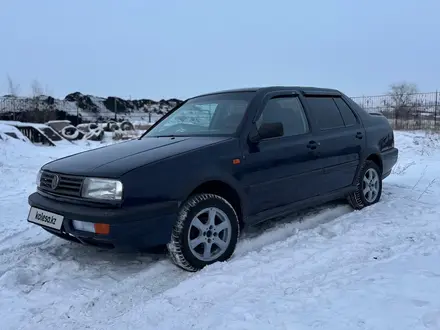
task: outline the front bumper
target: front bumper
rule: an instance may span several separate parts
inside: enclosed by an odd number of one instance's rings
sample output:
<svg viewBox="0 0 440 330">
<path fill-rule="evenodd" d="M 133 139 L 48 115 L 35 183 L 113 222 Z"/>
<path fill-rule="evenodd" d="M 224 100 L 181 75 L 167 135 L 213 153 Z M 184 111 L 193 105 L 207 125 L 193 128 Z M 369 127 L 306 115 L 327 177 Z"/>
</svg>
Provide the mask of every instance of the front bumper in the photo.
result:
<svg viewBox="0 0 440 330">
<path fill-rule="evenodd" d="M 36 192 L 32 194 L 28 197 L 28 202 L 30 206 L 64 216 L 64 219 L 60 230 L 55 229 L 41 225 L 40 226 L 51 233 L 62 238 L 87 244 L 111 248 L 145 249 L 163 245 L 169 242 L 171 235 L 173 226 L 177 218 L 178 204 L 176 201 L 170 201 L 154 203 L 143 206 L 119 207 L 115 207 L 103 208 L 102 206 L 96 207 L 57 201 L 43 196 Z M 72 224 L 72 220 L 77 220 L 95 223 L 104 223 L 110 225 L 110 230 L 108 235 L 99 234 L 83 231 L 76 230 Z"/>
</svg>

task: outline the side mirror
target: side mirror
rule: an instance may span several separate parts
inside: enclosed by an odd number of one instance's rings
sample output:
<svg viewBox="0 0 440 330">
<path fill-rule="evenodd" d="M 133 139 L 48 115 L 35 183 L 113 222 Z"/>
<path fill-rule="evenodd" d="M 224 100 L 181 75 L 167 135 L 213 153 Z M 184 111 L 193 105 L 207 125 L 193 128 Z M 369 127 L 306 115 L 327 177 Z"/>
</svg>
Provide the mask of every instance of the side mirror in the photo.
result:
<svg viewBox="0 0 440 330">
<path fill-rule="evenodd" d="M 261 139 L 265 139 L 283 136 L 284 132 L 283 125 L 281 122 L 275 122 L 273 123 L 263 123 L 258 130 L 256 128 L 252 130 L 251 134 L 249 136 L 249 140 L 254 143 L 258 143 Z"/>
</svg>

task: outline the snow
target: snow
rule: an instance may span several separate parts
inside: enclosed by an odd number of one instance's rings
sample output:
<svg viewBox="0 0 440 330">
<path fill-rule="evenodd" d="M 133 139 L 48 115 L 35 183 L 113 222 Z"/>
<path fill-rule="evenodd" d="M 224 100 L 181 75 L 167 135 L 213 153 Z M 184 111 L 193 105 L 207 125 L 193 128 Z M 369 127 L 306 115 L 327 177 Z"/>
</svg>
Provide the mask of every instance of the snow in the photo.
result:
<svg viewBox="0 0 440 330">
<path fill-rule="evenodd" d="M 421 132 L 395 132 L 397 146 L 400 150 L 399 162 L 384 183 L 381 203 L 355 212 L 343 200 L 300 212 L 281 221 L 268 223 L 245 231 L 233 257 L 229 262 L 215 264 L 197 273 L 188 273 L 176 267 L 163 255 L 132 254 L 108 251 L 63 241 L 26 222 L 28 210 L 27 196 L 35 190 L 35 177 L 40 166 L 53 159 L 103 145 L 99 143 L 75 143 L 67 147 L 45 148 L 18 141 L 0 141 L 0 203 L 2 207 L 0 225 L 0 307 L 1 329 L 256 329 L 399 329 L 440 329 L 440 206 L 438 202 L 440 187 L 438 165 L 440 161 L 440 136 Z"/>
<path fill-rule="evenodd" d="M 0 140 L 9 141 L 7 140 L 14 139 L 19 139 L 22 141 L 30 143 L 30 140 L 19 131 L 16 127 L 0 123 Z"/>
<path fill-rule="evenodd" d="M 51 120 L 47 122 L 46 125 L 52 124 L 61 123 L 71 124 L 72 123 L 68 120 Z"/>
<path fill-rule="evenodd" d="M 39 123 L 32 123 L 28 122 L 12 121 L 8 120 L 6 121 L 0 120 L 0 124 L 8 125 L 12 125 L 18 127 L 27 127 L 29 126 L 37 128 L 45 128 L 49 127 L 48 125 Z"/>
</svg>

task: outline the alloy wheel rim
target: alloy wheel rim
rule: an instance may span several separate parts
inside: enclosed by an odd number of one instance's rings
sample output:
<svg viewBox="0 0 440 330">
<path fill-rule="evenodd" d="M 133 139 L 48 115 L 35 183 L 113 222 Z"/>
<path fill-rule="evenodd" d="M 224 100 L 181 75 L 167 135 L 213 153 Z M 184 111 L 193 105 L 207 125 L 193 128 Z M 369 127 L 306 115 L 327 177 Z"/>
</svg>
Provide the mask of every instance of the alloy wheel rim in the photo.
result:
<svg viewBox="0 0 440 330">
<path fill-rule="evenodd" d="M 221 209 L 214 207 L 202 209 L 191 221 L 188 232 L 188 243 L 191 253 L 199 260 L 207 262 L 214 260 L 220 256 L 226 251 L 230 244 L 232 227 L 229 217 Z"/>
<path fill-rule="evenodd" d="M 362 190 L 364 198 L 370 203 L 374 202 L 378 195 L 379 191 L 379 176 L 376 170 L 372 168 L 369 168 L 365 173 L 363 178 L 362 185 Z"/>
</svg>

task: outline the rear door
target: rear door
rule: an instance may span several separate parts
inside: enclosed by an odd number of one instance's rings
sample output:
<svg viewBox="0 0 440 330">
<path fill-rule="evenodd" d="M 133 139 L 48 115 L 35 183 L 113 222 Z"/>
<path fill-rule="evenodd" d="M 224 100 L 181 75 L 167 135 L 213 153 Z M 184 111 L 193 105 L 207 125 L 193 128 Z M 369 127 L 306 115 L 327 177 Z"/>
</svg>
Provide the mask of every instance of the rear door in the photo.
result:
<svg viewBox="0 0 440 330">
<path fill-rule="evenodd" d="M 320 185 L 320 194 L 328 193 L 351 185 L 361 158 L 361 154 L 365 144 L 365 132 L 360 120 L 340 95 L 322 95 L 306 94 L 305 98 L 308 109 L 313 117 L 316 127 L 316 138 L 319 144 L 319 161 L 324 171 L 323 179 Z"/>
<path fill-rule="evenodd" d="M 250 213 L 255 214 L 309 198 L 317 195 L 317 187 L 321 178 L 322 170 L 316 160 L 316 156 L 309 143 L 313 136 L 307 115 L 304 110 L 303 104 L 297 94 L 286 92 L 269 93 L 263 101 L 262 108 L 257 112 L 256 119 L 257 128 L 264 122 L 282 122 L 284 129 L 284 136 L 262 140 L 257 144 L 248 144 L 244 152 L 244 164 L 242 181 L 246 188 L 250 202 Z"/>
</svg>

